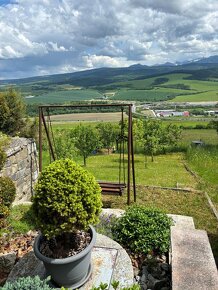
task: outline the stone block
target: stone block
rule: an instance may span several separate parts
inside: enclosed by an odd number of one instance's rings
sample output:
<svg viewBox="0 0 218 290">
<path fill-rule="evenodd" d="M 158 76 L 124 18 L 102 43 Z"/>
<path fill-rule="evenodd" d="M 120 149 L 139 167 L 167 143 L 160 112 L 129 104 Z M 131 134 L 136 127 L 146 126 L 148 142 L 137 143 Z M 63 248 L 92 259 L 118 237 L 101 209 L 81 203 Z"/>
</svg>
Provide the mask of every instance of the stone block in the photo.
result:
<svg viewBox="0 0 218 290">
<path fill-rule="evenodd" d="M 172 257 L 172 290 L 179 290 L 183 289 L 188 290 L 218 290 L 218 275 L 216 266 L 215 262 L 210 245 L 207 235 L 206 231 L 179 227 L 171 227 L 171 235 Z"/>
<path fill-rule="evenodd" d="M 2 273 L 9 274 L 11 271 L 15 263 L 16 259 L 16 253 L 14 252 L 10 252 L 12 253 L 2 254 L 0 256 L 0 273 Z"/>
</svg>

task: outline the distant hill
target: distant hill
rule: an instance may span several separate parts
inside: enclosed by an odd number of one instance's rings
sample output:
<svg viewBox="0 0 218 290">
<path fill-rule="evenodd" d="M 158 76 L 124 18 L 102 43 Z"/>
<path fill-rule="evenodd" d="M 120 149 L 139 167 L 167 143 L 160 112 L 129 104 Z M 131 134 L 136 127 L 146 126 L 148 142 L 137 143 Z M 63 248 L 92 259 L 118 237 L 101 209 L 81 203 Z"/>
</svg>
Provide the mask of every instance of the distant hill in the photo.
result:
<svg viewBox="0 0 218 290">
<path fill-rule="evenodd" d="M 44 76 L 33 77 L 21 79 L 7 80 L 0 81 L 0 84 L 15 84 L 19 85 L 23 84 L 34 83 L 36 82 L 40 84 L 41 82 L 47 84 L 69 84 L 88 87 L 95 86 L 112 83 L 118 80 L 123 81 L 127 80 L 151 77 L 152 76 L 181 71 L 181 72 L 193 70 L 205 70 L 218 67 L 218 55 L 217 55 L 204 58 L 183 64 L 179 65 L 167 62 L 168 63 L 153 66 L 149 66 L 138 64 L 132 65 L 128 67 L 116 68 L 107 68 L 105 67 L 101 68 L 82 71 L 71 73 L 50 75 Z"/>
<path fill-rule="evenodd" d="M 212 100 L 216 101 L 218 97 L 217 93 L 218 89 L 218 55 L 178 65 L 178 64 L 167 63 L 153 66 L 148 66 L 139 64 L 135 64 L 128 67 L 114 68 L 106 68 L 106 67 L 64 74 L 58 74 L 21 79 L 0 81 L 0 89 L 13 85 L 17 89 L 21 91 L 22 95 L 27 97 L 25 101 L 29 104 L 50 103 L 68 103 L 74 101 L 81 101 L 101 99 L 122 100 L 151 101 L 171 100 L 180 96 L 190 96 L 194 94 L 194 99 L 198 99 L 199 93 L 199 100 Z M 210 90 L 209 98 L 207 95 Z"/>
</svg>

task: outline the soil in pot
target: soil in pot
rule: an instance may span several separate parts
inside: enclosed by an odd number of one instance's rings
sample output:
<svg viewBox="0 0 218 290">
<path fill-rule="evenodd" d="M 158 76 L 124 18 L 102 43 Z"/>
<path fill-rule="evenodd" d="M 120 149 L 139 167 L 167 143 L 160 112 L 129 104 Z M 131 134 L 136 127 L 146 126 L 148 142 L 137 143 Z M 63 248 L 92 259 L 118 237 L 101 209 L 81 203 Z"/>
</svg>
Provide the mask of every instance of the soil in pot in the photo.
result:
<svg viewBox="0 0 218 290">
<path fill-rule="evenodd" d="M 64 233 L 54 238 L 48 239 L 44 238 L 41 240 L 39 250 L 41 253 L 43 255 L 50 258 L 59 259 L 70 257 L 75 255 L 81 252 L 82 251 L 90 244 L 91 238 L 90 232 L 86 232 L 81 230 L 77 230 L 76 232 L 72 233 Z"/>
</svg>

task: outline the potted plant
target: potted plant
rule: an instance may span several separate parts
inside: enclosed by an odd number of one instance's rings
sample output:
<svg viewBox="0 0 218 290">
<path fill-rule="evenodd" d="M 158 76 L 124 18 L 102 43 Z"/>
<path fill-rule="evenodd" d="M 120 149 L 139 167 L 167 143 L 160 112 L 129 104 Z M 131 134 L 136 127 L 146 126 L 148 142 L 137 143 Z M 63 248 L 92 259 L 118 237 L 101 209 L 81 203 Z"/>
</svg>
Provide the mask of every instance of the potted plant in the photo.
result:
<svg viewBox="0 0 218 290">
<path fill-rule="evenodd" d="M 92 225 L 96 224 L 102 207 L 101 196 L 101 190 L 93 175 L 88 172 L 73 161 L 69 159 L 61 159 L 53 162 L 41 173 L 35 187 L 35 192 L 32 206 L 34 215 L 36 218 L 36 223 L 41 232 L 35 241 L 34 246 L 35 255 L 44 263 L 47 273 L 58 286 L 70 287 L 74 289 L 84 284 L 91 274 L 91 251 L 95 243 L 96 237 L 96 232 Z"/>
</svg>

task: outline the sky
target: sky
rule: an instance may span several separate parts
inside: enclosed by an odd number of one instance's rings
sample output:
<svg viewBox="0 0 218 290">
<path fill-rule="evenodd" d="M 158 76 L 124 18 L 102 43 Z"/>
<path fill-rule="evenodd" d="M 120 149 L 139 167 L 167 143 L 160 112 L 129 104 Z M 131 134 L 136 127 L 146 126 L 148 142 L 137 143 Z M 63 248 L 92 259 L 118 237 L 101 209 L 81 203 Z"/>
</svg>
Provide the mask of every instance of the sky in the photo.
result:
<svg viewBox="0 0 218 290">
<path fill-rule="evenodd" d="M 138 63 L 145 65 L 153 65 L 168 62 L 180 62 L 218 54 L 218 0 L 212 0 L 18 0 L 14 1 L 0 0 L 0 79 L 8 79 L 60 73 L 66 73 L 102 67 L 123 67 Z"/>
</svg>

